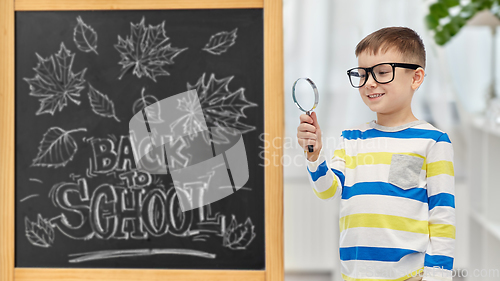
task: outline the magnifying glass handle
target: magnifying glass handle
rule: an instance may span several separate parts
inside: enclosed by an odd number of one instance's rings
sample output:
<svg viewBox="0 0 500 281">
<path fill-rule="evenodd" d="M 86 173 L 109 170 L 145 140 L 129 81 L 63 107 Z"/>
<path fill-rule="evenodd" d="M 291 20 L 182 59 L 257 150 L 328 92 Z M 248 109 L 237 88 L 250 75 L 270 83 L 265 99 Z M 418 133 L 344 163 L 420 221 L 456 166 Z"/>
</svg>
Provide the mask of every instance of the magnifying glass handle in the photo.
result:
<svg viewBox="0 0 500 281">
<path fill-rule="evenodd" d="M 309 153 L 312 153 L 314 150 L 313 145 L 308 145 L 308 149 Z M 305 113 L 309 116 L 311 116 L 311 113 L 312 112 L 308 111 Z"/>
</svg>

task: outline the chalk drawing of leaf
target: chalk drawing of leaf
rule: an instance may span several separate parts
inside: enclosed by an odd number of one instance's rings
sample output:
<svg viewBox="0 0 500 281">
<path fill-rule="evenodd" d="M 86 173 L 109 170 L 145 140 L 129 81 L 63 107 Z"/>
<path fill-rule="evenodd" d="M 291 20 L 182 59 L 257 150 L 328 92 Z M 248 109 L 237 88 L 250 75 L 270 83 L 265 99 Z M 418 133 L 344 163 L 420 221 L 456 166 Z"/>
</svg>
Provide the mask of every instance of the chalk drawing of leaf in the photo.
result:
<svg viewBox="0 0 500 281">
<path fill-rule="evenodd" d="M 223 31 L 215 34 L 210 37 L 209 41 L 202 50 L 203 50 L 215 55 L 219 55 L 227 51 L 231 46 L 235 44 L 235 41 L 237 37 L 236 32 L 237 32 L 237 28 L 229 32 Z"/>
<path fill-rule="evenodd" d="M 99 115 L 104 117 L 113 118 L 120 123 L 120 120 L 116 117 L 115 112 L 114 103 L 110 100 L 108 96 L 102 93 L 97 90 L 89 83 L 89 90 L 88 95 L 92 109 L 95 113 Z"/>
<path fill-rule="evenodd" d="M 187 96 L 177 100 L 178 104 L 177 109 L 188 113 L 175 120 L 170 125 L 171 130 L 175 135 L 180 136 L 189 134 L 191 140 L 193 140 L 197 133 L 208 129 L 205 126 L 205 118 L 203 114 L 203 111 L 198 100 L 197 93 L 194 91 L 190 91 Z"/>
<path fill-rule="evenodd" d="M 195 89 L 199 96 L 199 100 L 201 108 L 195 102 L 189 101 L 179 101 L 178 109 L 188 113 L 171 124 L 171 130 L 177 134 L 177 129 L 175 127 L 179 124 L 183 124 L 184 130 L 183 135 L 189 134 L 194 137 L 197 136 L 188 130 L 191 128 L 197 128 L 200 118 L 204 116 L 207 127 L 216 128 L 212 130 L 212 139 L 207 133 L 203 134 L 204 141 L 208 144 L 212 141 L 217 144 L 229 142 L 225 134 L 230 134 L 234 135 L 236 129 L 242 134 L 255 130 L 255 126 L 248 125 L 240 121 L 240 117 L 247 117 L 242 111 L 248 107 L 254 107 L 258 105 L 247 100 L 244 93 L 245 89 L 241 88 L 233 92 L 229 90 L 228 86 L 234 76 L 223 78 L 219 80 L 215 78 L 215 74 L 211 74 L 206 84 L 205 79 L 205 72 L 200 78 L 195 85 L 187 84 L 188 90 Z"/>
<path fill-rule="evenodd" d="M 232 215 L 232 220 L 230 224 L 227 228 L 224 234 L 223 239 L 223 246 L 229 248 L 233 250 L 241 250 L 246 249 L 248 245 L 252 242 L 256 235 L 254 232 L 255 227 L 250 220 L 249 216 L 244 224 L 237 224 L 236 220 L 234 215 Z"/>
<path fill-rule="evenodd" d="M 132 110 L 135 117 L 136 113 L 142 111 L 144 108 L 149 123 L 162 123 L 163 121 L 161 118 L 161 112 L 160 103 L 158 103 L 158 99 L 154 96 L 150 95 L 145 95 L 145 88 L 142 88 L 141 94 L 141 98 L 138 99 L 134 102 Z"/>
<path fill-rule="evenodd" d="M 75 54 L 73 54 L 65 47 L 64 43 L 61 43 L 59 52 L 54 56 L 52 55 L 46 59 L 37 54 L 38 62 L 37 66 L 33 68 L 36 73 L 35 78 L 23 78 L 30 86 L 30 95 L 38 97 L 41 104 L 39 110 L 35 113 L 38 115 L 45 113 L 49 113 L 53 115 L 57 109 L 62 110 L 67 104 L 68 99 L 79 105 L 80 101 L 74 98 L 80 96 L 80 92 L 84 87 L 84 76 L 86 68 L 76 74 L 72 72 L 73 61 Z"/>
<path fill-rule="evenodd" d="M 172 47 L 170 42 L 166 42 L 170 39 L 165 35 L 164 22 L 156 26 L 149 25 L 147 28 L 145 25 L 145 20 L 143 17 L 141 22 L 137 24 L 131 23 L 131 35 L 124 39 L 118 35 L 118 44 L 113 45 L 120 54 L 122 60 L 118 63 L 122 66 L 122 70 L 119 79 L 123 77 L 126 72 L 133 68 L 132 73 L 138 77 L 146 76 L 156 82 L 156 77 L 170 75 L 163 67 L 174 63 L 173 59 L 182 52 L 189 48 L 183 48 L 183 49 Z"/>
<path fill-rule="evenodd" d="M 48 220 L 42 218 L 42 217 L 39 213 L 37 222 L 32 222 L 25 216 L 25 228 L 26 236 L 30 243 L 33 245 L 46 248 L 52 246 L 55 238 L 55 233 L 53 227 Z"/>
<path fill-rule="evenodd" d="M 95 52 L 98 56 L 97 47 L 97 38 L 98 38 L 97 34 L 92 27 L 84 23 L 81 17 L 79 15 L 77 18 L 77 24 L 74 29 L 73 35 L 73 39 L 77 47 L 80 51 L 87 52 Z"/>
<path fill-rule="evenodd" d="M 37 157 L 33 161 L 32 166 L 52 167 L 57 168 L 61 166 L 65 166 L 68 162 L 72 160 L 77 151 L 78 147 L 74 139 L 70 134 L 79 131 L 86 131 L 86 129 L 82 128 L 69 131 L 65 131 L 58 127 L 52 127 L 45 133 L 41 142 L 38 148 L 39 150 Z"/>
</svg>

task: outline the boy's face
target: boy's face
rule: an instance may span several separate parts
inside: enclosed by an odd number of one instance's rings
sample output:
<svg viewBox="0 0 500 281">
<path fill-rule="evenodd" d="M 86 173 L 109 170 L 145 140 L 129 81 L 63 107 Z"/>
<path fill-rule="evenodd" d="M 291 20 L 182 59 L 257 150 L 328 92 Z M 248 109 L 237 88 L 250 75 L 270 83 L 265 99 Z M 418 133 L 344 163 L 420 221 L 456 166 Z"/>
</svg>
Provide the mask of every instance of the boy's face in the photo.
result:
<svg viewBox="0 0 500 281">
<path fill-rule="evenodd" d="M 360 94 L 363 101 L 371 110 L 380 114 L 384 114 L 401 116 L 398 114 L 407 112 L 411 113 L 411 102 L 414 91 L 420 86 L 421 82 L 415 85 L 415 70 L 407 69 L 396 67 L 393 81 L 386 84 L 380 84 L 375 81 L 370 73 L 368 79 L 365 85 L 359 89 Z M 376 56 L 367 51 L 361 53 L 358 57 L 358 61 L 359 67 L 371 67 L 377 64 L 384 63 L 416 63 L 403 60 L 401 54 L 390 49 L 385 53 L 378 52 Z M 369 97 L 378 94 L 383 94 L 378 97 Z M 421 80 L 423 80 L 423 73 Z"/>
</svg>

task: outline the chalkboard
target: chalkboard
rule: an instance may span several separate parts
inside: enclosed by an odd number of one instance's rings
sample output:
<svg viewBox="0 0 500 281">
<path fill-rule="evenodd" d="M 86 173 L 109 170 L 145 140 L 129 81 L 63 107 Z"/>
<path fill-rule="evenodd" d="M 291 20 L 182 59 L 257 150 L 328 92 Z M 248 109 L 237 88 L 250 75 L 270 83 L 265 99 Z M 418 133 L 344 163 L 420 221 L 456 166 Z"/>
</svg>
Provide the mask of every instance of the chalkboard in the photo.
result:
<svg viewBox="0 0 500 281">
<path fill-rule="evenodd" d="M 15 267 L 88 268 L 230 269 L 265 270 L 264 157 L 264 90 L 263 9 L 226 9 L 192 10 L 80 11 L 28 11 L 15 13 L 15 211 Z M 179 115 L 181 128 L 197 126 L 193 116 L 204 116 L 207 126 L 217 129 L 222 125 L 240 130 L 245 150 L 249 176 L 244 186 L 223 199 L 183 212 L 170 174 L 156 174 L 139 171 L 133 157 L 133 142 L 129 134 L 129 121 L 143 111 L 151 123 L 157 115 L 143 110 L 148 106 L 177 95 L 195 89 L 202 108 L 197 107 L 187 99 L 175 99 L 185 112 Z M 227 130 L 214 130 L 210 140 L 192 137 L 190 145 L 211 144 L 231 137 Z M 181 152 L 178 160 L 188 167 L 194 160 Z"/>
</svg>

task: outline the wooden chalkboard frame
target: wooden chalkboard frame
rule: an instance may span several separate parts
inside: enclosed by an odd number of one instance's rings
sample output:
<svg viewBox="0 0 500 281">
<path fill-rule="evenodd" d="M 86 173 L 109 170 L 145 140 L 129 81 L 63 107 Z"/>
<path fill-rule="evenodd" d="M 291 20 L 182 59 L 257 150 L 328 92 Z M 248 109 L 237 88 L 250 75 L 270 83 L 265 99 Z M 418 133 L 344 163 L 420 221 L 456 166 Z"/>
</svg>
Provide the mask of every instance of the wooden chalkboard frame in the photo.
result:
<svg viewBox="0 0 500 281">
<path fill-rule="evenodd" d="M 189 281 L 194 280 L 239 280 L 243 281 L 284 280 L 283 233 L 283 172 L 281 164 L 271 162 L 265 168 L 265 247 L 266 269 L 261 271 L 235 270 L 164 270 L 120 269 L 71 269 L 15 268 L 15 181 L 15 37 L 15 11 L 85 10 L 144 10 L 254 8 L 262 8 L 264 12 L 264 104 L 265 123 L 264 128 L 266 141 L 281 140 L 272 144 L 281 143 L 284 131 L 284 102 L 282 8 L 282 0 L 158 0 L 1 0 L 0 5 L 0 281 L 55 280 L 161 280 Z M 265 148 L 266 158 L 281 159 L 283 154 L 282 145 Z"/>
</svg>

